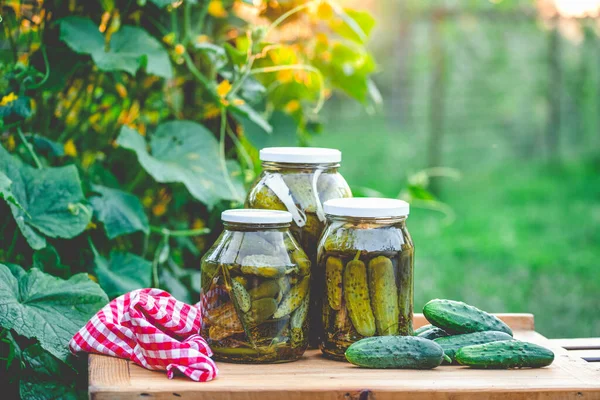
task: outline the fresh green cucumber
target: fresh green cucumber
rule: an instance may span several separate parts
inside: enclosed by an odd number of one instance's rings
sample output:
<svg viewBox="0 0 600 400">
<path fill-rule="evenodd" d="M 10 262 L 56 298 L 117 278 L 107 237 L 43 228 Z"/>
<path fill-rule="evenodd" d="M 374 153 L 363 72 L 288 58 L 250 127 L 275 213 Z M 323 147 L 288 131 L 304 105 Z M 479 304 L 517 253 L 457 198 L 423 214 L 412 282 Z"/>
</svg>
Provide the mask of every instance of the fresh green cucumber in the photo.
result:
<svg viewBox="0 0 600 400">
<path fill-rule="evenodd" d="M 514 340 L 502 341 L 464 347 L 458 350 L 455 357 L 459 364 L 474 368 L 491 369 L 498 369 L 521 368 L 527 367 L 532 368 L 540 368 L 550 365 L 554 359 L 554 353 L 550 350 L 544 347 L 531 343 Z"/>
<path fill-rule="evenodd" d="M 429 324 L 427 324 L 415 330 L 414 331 L 413 336 L 417 336 L 421 333 L 426 331 L 434 327 L 433 325 Z"/>
<path fill-rule="evenodd" d="M 434 327 L 432 327 L 432 328 L 421 333 L 416 336 L 431 340 L 436 340 L 434 339 L 450 336 L 447 332 L 440 328 Z"/>
<path fill-rule="evenodd" d="M 427 303 L 423 309 L 423 313 L 429 322 L 451 334 L 460 334 L 484 331 L 495 331 L 504 332 L 512 336 L 513 332 L 506 324 L 495 316 L 470 305 L 457 301 L 438 299 L 434 299 Z"/>
<path fill-rule="evenodd" d="M 366 338 L 358 341 L 349 346 L 345 353 L 346 359 L 351 363 L 362 367 L 369 368 L 422 369 L 431 369 L 440 365 L 444 355 L 442 348 L 436 343 L 430 340 L 412 336 L 381 336 Z"/>
<path fill-rule="evenodd" d="M 457 351 L 462 348 L 468 346 L 476 345 L 498 341 L 506 341 L 514 339 L 511 336 L 503 332 L 491 331 L 484 331 L 478 332 L 451 336 L 436 338 L 434 341 L 441 346 L 447 356 L 455 363 L 455 356 Z"/>
</svg>

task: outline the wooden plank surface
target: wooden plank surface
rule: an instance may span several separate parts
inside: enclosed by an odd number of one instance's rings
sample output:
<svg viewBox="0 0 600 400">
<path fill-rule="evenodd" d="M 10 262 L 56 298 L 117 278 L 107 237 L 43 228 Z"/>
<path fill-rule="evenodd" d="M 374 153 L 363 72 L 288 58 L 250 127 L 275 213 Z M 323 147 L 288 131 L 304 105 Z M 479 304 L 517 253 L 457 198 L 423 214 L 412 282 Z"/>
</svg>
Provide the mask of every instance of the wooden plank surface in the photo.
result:
<svg viewBox="0 0 600 400">
<path fill-rule="evenodd" d="M 377 370 L 361 369 L 346 363 L 324 359 L 317 350 L 309 351 L 300 361 L 284 364 L 249 365 L 218 363 L 220 374 L 216 380 L 206 383 L 197 383 L 181 377 L 168 381 L 164 372 L 151 372 L 132 363 L 105 356 L 90 355 L 90 399 L 130 399 L 144 397 L 161 399 L 178 398 L 209 400 L 390 400 L 414 399 L 419 400 L 464 399 L 468 400 L 503 399 L 517 400 L 526 399 L 600 399 L 600 364 L 597 369 L 579 358 L 569 356 L 568 352 L 532 330 L 515 330 L 515 337 L 552 348 L 556 355 L 555 362 L 548 368 L 498 371 L 488 370 L 473 370 L 457 366 L 443 366 L 429 371 L 403 370 Z M 533 316 L 516 315 L 514 323 L 519 326 L 533 326 Z M 503 319 L 515 329 L 510 315 L 503 315 Z M 418 326 L 418 316 L 414 324 Z"/>
</svg>

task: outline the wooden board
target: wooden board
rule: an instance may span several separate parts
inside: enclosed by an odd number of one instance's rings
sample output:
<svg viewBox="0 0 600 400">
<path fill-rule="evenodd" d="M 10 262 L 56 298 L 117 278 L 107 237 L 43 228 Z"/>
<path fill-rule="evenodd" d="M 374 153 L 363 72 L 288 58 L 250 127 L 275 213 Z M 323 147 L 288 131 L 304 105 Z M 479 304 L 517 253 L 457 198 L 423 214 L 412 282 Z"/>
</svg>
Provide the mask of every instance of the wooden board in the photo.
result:
<svg viewBox="0 0 600 400">
<path fill-rule="evenodd" d="M 464 399 L 468 400 L 503 399 L 521 400 L 530 399 L 600 399 L 600 364 L 589 364 L 579 358 L 571 356 L 565 350 L 533 331 L 533 316 L 529 314 L 499 314 L 515 331 L 516 338 L 540 344 L 553 349 L 556 355 L 555 362 L 548 368 L 498 371 L 488 370 L 476 370 L 455 366 L 443 366 L 429 371 L 403 370 L 377 370 L 361 369 L 347 363 L 328 360 L 321 357 L 319 351 L 310 351 L 299 361 L 285 364 L 249 365 L 218 363 L 220 374 L 216 380 L 206 383 L 197 383 L 182 377 L 168 381 L 164 372 L 151 372 L 125 360 L 99 355 L 91 355 L 89 359 L 89 391 L 91 399 L 131 399 L 135 398 L 221 400 L 398 400 L 407 399 L 421 400 Z M 425 324 L 422 316 L 416 315 L 415 326 Z"/>
</svg>

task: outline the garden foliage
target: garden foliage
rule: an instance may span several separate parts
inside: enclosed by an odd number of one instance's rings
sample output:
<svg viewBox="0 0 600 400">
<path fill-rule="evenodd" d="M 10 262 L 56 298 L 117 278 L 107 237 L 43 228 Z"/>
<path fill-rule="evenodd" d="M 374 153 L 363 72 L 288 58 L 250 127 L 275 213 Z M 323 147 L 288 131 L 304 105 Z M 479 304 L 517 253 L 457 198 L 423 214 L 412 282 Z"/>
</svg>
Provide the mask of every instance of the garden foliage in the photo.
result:
<svg viewBox="0 0 600 400">
<path fill-rule="evenodd" d="M 136 288 L 152 286 L 166 289 L 179 299 L 193 304 L 199 299 L 199 259 L 219 232 L 219 211 L 242 205 L 246 190 L 258 172 L 257 147 L 304 144 L 321 129 L 318 111 L 335 90 L 367 105 L 381 98 L 370 78 L 377 68 L 365 45 L 374 22 L 368 13 L 346 9 L 328 0 L 241 1 L 237 0 L 52 0 L 23 2 L 10 0 L 2 4 L 0 28 L 0 261 L 0 379 L 5 395 L 29 398 L 85 398 L 85 362 L 67 353 L 68 339 L 109 299 Z"/>
</svg>

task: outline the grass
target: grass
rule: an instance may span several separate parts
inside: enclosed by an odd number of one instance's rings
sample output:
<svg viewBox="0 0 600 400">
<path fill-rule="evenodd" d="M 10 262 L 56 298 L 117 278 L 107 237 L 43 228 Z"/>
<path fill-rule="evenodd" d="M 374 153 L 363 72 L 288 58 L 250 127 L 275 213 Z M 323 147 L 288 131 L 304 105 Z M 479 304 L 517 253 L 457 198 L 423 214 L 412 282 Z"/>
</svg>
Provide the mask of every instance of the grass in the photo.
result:
<svg viewBox="0 0 600 400">
<path fill-rule="evenodd" d="M 416 248 L 415 281 L 415 310 L 419 310 L 431 298 L 447 298 L 461 300 L 492 312 L 530 312 L 536 315 L 536 330 L 549 337 L 575 337 L 598 336 L 600 327 L 600 155 L 573 158 L 557 164 L 524 160 L 512 155 L 510 144 L 503 146 L 483 134 L 468 139 L 468 146 L 452 141 L 452 145 L 445 146 L 444 165 L 456 168 L 463 174 L 461 180 L 443 182 L 439 198 L 453 208 L 456 217 L 453 223 L 447 224 L 439 213 L 413 207 L 408 223 Z M 313 140 L 312 145 L 338 147 L 343 151 L 342 172 L 353 188 L 366 186 L 377 190 L 388 196 L 396 196 L 405 184 L 408 175 L 424 167 L 424 138 L 401 133 L 381 119 L 363 119 L 329 124 L 329 132 Z"/>
</svg>

